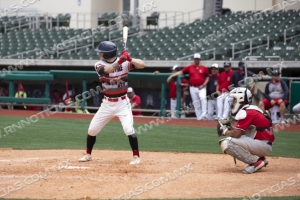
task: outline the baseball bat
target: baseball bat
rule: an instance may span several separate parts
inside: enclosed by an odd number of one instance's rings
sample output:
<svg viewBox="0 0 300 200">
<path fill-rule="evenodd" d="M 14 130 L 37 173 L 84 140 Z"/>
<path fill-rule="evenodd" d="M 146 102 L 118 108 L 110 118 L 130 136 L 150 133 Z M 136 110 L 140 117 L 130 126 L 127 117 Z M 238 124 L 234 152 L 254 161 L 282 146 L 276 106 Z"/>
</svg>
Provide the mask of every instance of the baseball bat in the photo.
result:
<svg viewBox="0 0 300 200">
<path fill-rule="evenodd" d="M 129 27 L 125 26 L 123 28 L 123 36 L 124 48 L 126 51 L 126 47 L 128 35 L 128 28 Z"/>
</svg>

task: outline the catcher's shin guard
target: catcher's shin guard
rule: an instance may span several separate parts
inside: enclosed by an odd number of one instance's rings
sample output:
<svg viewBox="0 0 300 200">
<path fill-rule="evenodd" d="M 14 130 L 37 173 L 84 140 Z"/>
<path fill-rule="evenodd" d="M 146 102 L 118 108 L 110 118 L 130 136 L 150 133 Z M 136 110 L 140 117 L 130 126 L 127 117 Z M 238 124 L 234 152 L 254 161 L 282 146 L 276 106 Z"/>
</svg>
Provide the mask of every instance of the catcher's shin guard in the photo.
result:
<svg viewBox="0 0 300 200">
<path fill-rule="evenodd" d="M 256 162 L 260 158 L 257 156 L 252 154 L 246 149 L 245 149 L 236 143 L 231 140 L 231 137 L 230 137 L 220 140 L 219 145 L 220 143 L 223 153 L 224 153 L 228 154 L 237 159 L 247 164 L 252 164 Z"/>
</svg>

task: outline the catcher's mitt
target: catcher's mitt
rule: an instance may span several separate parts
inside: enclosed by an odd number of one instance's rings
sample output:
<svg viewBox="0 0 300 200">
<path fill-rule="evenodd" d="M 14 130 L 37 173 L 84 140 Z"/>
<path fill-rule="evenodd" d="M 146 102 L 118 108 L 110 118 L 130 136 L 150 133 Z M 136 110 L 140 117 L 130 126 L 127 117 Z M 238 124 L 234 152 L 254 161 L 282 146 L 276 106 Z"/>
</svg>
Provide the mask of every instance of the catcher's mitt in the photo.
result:
<svg viewBox="0 0 300 200">
<path fill-rule="evenodd" d="M 231 129 L 231 124 L 230 120 L 226 119 L 220 119 L 219 121 L 218 119 L 217 129 L 217 133 L 219 137 L 223 135 L 224 136 L 227 131 Z"/>
</svg>

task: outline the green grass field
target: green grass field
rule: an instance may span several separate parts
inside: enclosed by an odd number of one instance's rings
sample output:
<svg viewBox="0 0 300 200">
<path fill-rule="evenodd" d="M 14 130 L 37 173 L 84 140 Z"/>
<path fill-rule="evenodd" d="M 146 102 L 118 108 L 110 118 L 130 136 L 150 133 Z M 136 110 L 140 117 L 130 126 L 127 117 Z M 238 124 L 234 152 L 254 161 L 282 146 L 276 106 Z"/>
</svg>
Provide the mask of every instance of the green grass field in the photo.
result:
<svg viewBox="0 0 300 200">
<path fill-rule="evenodd" d="M 22 117 L 14 117 L 0 116 L 2 137 L 0 140 L 0 148 L 29 149 L 85 149 L 85 144 L 87 132 L 89 124 L 89 120 L 45 119 L 41 119 L 35 123 L 28 125 L 21 129 L 16 128 L 15 132 L 3 137 L 5 127 L 15 124 L 26 118 Z M 160 125 L 138 135 L 139 140 L 139 144 L 141 151 L 195 152 L 218 153 L 222 153 L 218 143 L 219 139 L 214 128 L 185 127 L 181 126 Z M 127 137 L 123 132 L 120 122 L 110 122 L 97 137 L 97 141 L 95 145 L 95 149 L 130 150 Z M 300 158 L 300 133 L 290 132 L 278 132 L 274 134 L 276 138 L 271 156 L 279 156 Z M 135 129 L 144 124 L 135 124 Z"/>
<path fill-rule="evenodd" d="M 10 126 L 26 119 L 25 117 L 16 117 L 0 116 L 1 123 L 0 128 L 2 136 L 0 139 L 0 148 L 29 149 L 85 149 L 85 144 L 88 126 L 90 121 L 86 120 L 49 119 L 42 119 L 30 125 L 25 125 L 26 128 L 18 129 L 13 133 L 8 134 L 7 136 L 3 137 L 5 127 Z M 215 128 L 208 128 L 190 127 L 163 125 L 160 125 L 150 130 L 142 133 L 138 136 L 140 149 L 142 151 L 158 151 L 181 152 L 193 152 L 197 153 L 201 152 L 210 153 L 222 153 L 218 143 L 218 139 Z M 123 132 L 120 122 L 110 122 L 97 137 L 97 141 L 94 149 L 129 150 L 130 150 L 127 137 Z M 279 156 L 300 158 L 300 133 L 288 132 L 279 132 L 275 134 L 276 138 L 271 156 Z M 262 199 L 271 200 L 281 199 L 284 200 L 300 200 L 300 197 L 265 197 Z M 135 124 L 136 128 L 144 124 Z M 218 199 L 223 200 L 230 199 L 226 198 Z"/>
<path fill-rule="evenodd" d="M 264 197 L 261 199 L 266 200 L 300 200 L 300 197 L 296 197 L 290 196 L 288 197 Z M 236 200 L 234 199 L 239 200 L 237 199 L 242 200 L 242 198 L 212 198 L 214 199 L 210 198 L 205 198 L 200 200 Z M 171 199 L 174 200 L 198 200 L 196 199 Z M 20 199 L 9 199 L 12 200 L 22 200 Z M 156 200 L 156 199 L 150 199 L 152 200 Z M 162 199 L 158 199 L 157 200 L 161 200 Z M 147 199 L 142 199 L 145 200 Z"/>
</svg>

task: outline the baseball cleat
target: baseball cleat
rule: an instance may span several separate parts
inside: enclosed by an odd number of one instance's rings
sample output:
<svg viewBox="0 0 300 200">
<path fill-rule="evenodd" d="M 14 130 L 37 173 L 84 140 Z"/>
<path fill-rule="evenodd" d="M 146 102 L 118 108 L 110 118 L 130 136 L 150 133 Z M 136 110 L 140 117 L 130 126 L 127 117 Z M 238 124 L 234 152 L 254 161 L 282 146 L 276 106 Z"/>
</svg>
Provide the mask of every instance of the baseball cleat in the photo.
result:
<svg viewBox="0 0 300 200">
<path fill-rule="evenodd" d="M 268 164 L 268 159 L 267 161 L 266 157 L 262 156 L 264 157 L 261 157 L 258 159 L 264 162 L 264 166 L 265 168 Z"/>
<path fill-rule="evenodd" d="M 130 163 L 131 165 L 138 164 L 139 164 L 141 160 L 140 157 L 136 156 L 135 155 Z"/>
<path fill-rule="evenodd" d="M 284 118 L 283 118 L 281 119 L 280 120 L 281 125 L 282 124 L 286 124 L 286 122 Z"/>
<path fill-rule="evenodd" d="M 85 162 L 93 160 L 92 159 L 91 155 L 90 154 L 85 154 L 81 159 L 80 157 L 79 162 Z"/>
<path fill-rule="evenodd" d="M 255 172 L 265 166 L 265 162 L 261 160 L 258 160 L 258 161 L 246 167 L 243 171 L 243 173 L 250 174 L 254 173 Z"/>
</svg>

